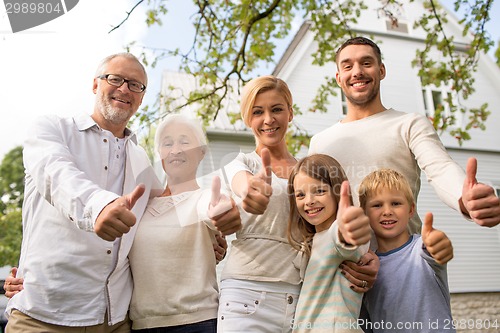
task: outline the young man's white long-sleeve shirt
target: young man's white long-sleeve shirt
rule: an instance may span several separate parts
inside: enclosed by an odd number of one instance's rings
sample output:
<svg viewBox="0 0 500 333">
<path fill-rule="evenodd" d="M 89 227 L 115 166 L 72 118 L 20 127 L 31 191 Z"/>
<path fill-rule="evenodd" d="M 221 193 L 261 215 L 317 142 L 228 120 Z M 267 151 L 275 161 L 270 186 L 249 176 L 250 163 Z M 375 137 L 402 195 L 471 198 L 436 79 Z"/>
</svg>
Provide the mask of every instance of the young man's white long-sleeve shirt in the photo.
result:
<svg viewBox="0 0 500 333">
<path fill-rule="evenodd" d="M 421 169 L 426 175 L 428 180 L 442 201 L 460 213 L 459 201 L 465 176 L 463 169 L 450 157 L 429 120 L 425 116 L 414 113 L 407 113 L 389 109 L 359 120 L 348 122 L 339 122 L 312 137 L 308 154 L 322 153 L 333 157 L 341 164 L 349 180 L 355 203 L 358 203 L 357 189 L 364 177 L 374 170 L 385 168 L 393 169 L 403 174 L 411 186 L 415 199 L 417 199 L 421 183 Z M 410 222 L 409 227 L 411 233 L 420 233 L 421 222 L 416 213 Z"/>
</svg>

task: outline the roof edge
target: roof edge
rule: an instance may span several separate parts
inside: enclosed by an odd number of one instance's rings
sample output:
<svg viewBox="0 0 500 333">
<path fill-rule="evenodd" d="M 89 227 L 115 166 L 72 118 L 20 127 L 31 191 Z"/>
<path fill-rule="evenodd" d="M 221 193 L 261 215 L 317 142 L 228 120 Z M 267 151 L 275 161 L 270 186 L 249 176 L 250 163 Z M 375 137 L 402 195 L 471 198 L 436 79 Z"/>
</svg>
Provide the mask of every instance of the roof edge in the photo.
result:
<svg viewBox="0 0 500 333">
<path fill-rule="evenodd" d="M 304 36 L 309 30 L 312 24 L 310 20 L 305 20 L 302 24 L 298 31 L 295 35 L 293 39 L 288 46 L 275 67 L 271 75 L 277 75 L 282 69 L 288 61 L 288 60 L 302 40 Z"/>
</svg>

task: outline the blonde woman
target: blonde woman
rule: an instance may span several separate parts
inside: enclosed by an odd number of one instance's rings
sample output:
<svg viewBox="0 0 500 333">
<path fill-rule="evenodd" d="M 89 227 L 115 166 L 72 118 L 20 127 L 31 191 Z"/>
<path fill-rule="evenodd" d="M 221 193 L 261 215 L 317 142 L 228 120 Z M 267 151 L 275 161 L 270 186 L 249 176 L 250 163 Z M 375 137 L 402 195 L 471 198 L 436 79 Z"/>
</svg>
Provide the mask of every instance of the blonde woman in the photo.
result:
<svg viewBox="0 0 500 333">
<path fill-rule="evenodd" d="M 231 189 L 241 200 L 242 214 L 242 229 L 237 232 L 221 276 L 218 327 L 219 332 L 291 332 L 298 296 L 301 288 L 302 278 L 300 273 L 307 263 L 307 259 L 291 246 L 287 239 L 287 224 L 290 211 L 287 192 L 287 180 L 297 161 L 288 150 L 285 138 L 289 124 L 293 118 L 293 99 L 287 84 L 282 80 L 273 76 L 262 76 L 252 80 L 244 87 L 241 104 L 241 116 L 246 125 L 252 129 L 256 143 L 256 150 L 247 154 L 241 153 L 235 160 L 225 167 L 226 178 Z"/>
</svg>

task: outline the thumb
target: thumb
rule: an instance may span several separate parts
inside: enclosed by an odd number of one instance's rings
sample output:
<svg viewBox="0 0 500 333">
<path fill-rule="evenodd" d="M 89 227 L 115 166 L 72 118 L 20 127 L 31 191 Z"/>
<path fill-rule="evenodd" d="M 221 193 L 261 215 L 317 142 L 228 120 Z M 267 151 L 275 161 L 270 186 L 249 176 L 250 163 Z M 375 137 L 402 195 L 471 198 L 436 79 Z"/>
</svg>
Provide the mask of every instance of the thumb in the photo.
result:
<svg viewBox="0 0 500 333">
<path fill-rule="evenodd" d="M 208 217 L 212 219 L 232 209 L 233 205 L 232 200 L 225 195 L 221 193 L 221 181 L 219 176 L 214 176 L 212 180 L 211 193 L 210 203 L 208 209 Z"/>
<path fill-rule="evenodd" d="M 262 169 L 259 174 L 259 177 L 264 180 L 267 184 L 271 185 L 272 174 L 271 171 L 271 159 L 269 149 L 265 148 L 260 151 L 262 164 Z"/>
<path fill-rule="evenodd" d="M 212 180 L 211 190 L 211 194 L 210 205 L 213 207 L 217 205 L 219 203 L 221 195 L 220 188 L 221 190 L 221 181 L 219 176 L 214 176 Z"/>
<path fill-rule="evenodd" d="M 17 267 L 12 267 L 10 271 L 10 275 L 15 278 L 17 275 Z"/>
<path fill-rule="evenodd" d="M 134 206 L 137 200 L 144 194 L 145 190 L 145 185 L 143 184 L 139 184 L 134 190 L 125 197 L 127 206 L 128 209 L 132 209 Z"/>
<path fill-rule="evenodd" d="M 350 192 L 349 182 L 347 181 L 343 181 L 341 186 L 340 195 L 340 200 L 338 205 L 339 207 L 339 211 L 341 208 L 345 208 L 344 209 L 350 206 L 351 206 L 351 202 L 349 194 Z"/>
<path fill-rule="evenodd" d="M 476 175 L 477 171 L 477 162 L 476 158 L 472 157 L 468 159 L 466 167 L 466 177 L 464 182 L 464 186 L 470 187 L 470 188 L 477 183 Z"/>
<path fill-rule="evenodd" d="M 433 214 L 431 213 L 427 213 L 425 216 L 421 232 L 423 240 L 434 230 L 433 225 Z"/>
</svg>

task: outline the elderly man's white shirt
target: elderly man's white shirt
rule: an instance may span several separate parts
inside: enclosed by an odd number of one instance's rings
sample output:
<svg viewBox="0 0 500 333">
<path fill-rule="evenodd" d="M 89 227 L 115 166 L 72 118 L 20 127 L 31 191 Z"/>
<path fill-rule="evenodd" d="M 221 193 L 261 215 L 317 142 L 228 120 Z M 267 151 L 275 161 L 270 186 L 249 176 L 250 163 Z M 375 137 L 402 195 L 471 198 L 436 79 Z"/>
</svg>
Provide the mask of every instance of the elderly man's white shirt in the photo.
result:
<svg viewBox="0 0 500 333">
<path fill-rule="evenodd" d="M 24 146 L 24 161 L 26 172 L 25 198 L 23 208 L 23 240 L 18 274 L 24 277 L 24 290 L 12 298 L 7 307 L 7 312 L 16 309 L 44 322 L 69 326 L 87 326 L 102 323 L 107 308 L 110 325 L 126 318 L 132 291 L 132 280 L 127 257 L 135 234 L 137 224 L 120 239 L 114 242 L 105 241 L 96 235 L 93 228 L 97 216 L 105 206 L 123 194 L 129 193 L 140 183 L 146 184 L 146 192 L 137 202 L 132 210 L 139 221 L 149 198 L 152 188 L 159 188 L 159 184 L 144 150 L 137 146 L 134 134 L 125 137 L 125 169 L 113 174 L 109 169 L 115 143 L 109 141 L 114 139 L 110 132 L 100 129 L 89 115 L 73 118 L 43 117 L 35 123 Z"/>
</svg>

